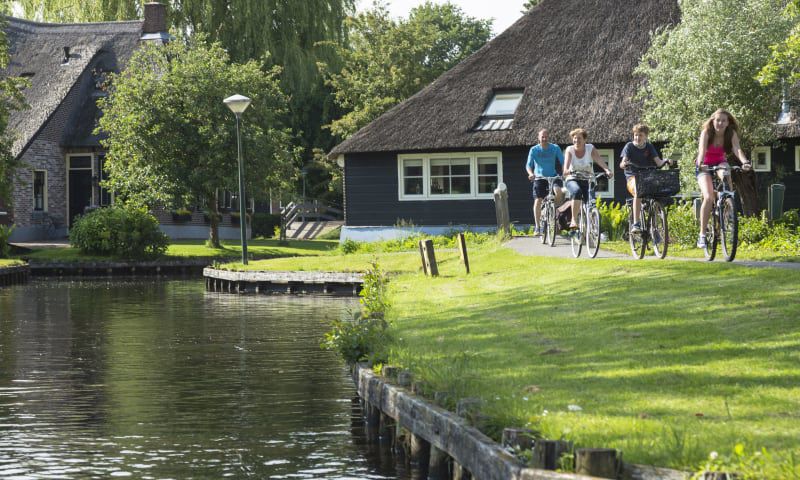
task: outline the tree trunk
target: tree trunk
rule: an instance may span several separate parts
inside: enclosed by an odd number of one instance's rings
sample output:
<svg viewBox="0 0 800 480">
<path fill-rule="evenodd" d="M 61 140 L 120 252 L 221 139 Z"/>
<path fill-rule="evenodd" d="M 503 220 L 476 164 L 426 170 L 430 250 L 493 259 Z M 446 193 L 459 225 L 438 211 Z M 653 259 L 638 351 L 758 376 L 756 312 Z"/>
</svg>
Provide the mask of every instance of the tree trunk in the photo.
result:
<svg viewBox="0 0 800 480">
<path fill-rule="evenodd" d="M 734 188 L 738 195 L 744 216 L 753 216 L 759 214 L 759 202 L 756 175 L 752 169 L 749 171 L 736 171 L 732 172 L 732 180 Z M 737 158 L 733 158 L 730 162 L 731 165 L 742 166 Z"/>
<path fill-rule="evenodd" d="M 206 205 L 209 213 L 209 222 L 210 226 L 209 233 L 209 243 L 212 248 L 221 248 L 219 236 L 219 225 L 220 215 L 218 211 L 217 202 L 213 200 Z"/>
</svg>

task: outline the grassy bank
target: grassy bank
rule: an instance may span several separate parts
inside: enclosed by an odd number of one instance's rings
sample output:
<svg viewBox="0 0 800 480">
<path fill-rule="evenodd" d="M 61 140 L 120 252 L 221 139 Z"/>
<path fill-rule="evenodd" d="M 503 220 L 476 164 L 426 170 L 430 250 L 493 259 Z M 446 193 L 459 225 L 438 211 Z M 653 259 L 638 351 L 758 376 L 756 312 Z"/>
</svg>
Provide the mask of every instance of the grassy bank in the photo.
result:
<svg viewBox="0 0 800 480">
<path fill-rule="evenodd" d="M 338 241 L 313 241 L 293 240 L 282 246 L 277 240 L 261 239 L 248 241 L 248 253 L 251 258 L 256 259 L 295 256 L 318 255 L 331 251 L 338 245 Z M 239 241 L 222 241 L 222 247 L 218 249 L 207 247 L 204 240 L 174 240 L 170 244 L 166 253 L 160 258 L 165 260 L 194 259 L 213 259 L 223 261 L 241 258 L 241 247 Z M 87 255 L 72 247 L 64 247 L 54 248 L 33 249 L 18 256 L 28 259 L 44 262 L 67 262 L 119 260 L 110 256 Z"/>
<path fill-rule="evenodd" d="M 496 436 L 504 426 L 529 426 L 548 438 L 567 438 L 584 447 L 614 447 L 622 450 L 627 461 L 683 468 L 696 467 L 711 451 L 730 452 L 737 443 L 782 454 L 800 450 L 800 327 L 800 303 L 796 302 L 800 272 L 680 261 L 640 262 L 613 260 L 574 260 L 522 257 L 502 248 L 473 253 L 473 274 L 464 275 L 459 268 L 445 267 L 441 278 L 427 279 L 416 273 L 403 274 L 391 281 L 395 338 L 391 362 L 410 368 L 435 390 L 452 392 L 455 397 L 478 396 L 487 401 L 487 431 Z"/>
<path fill-rule="evenodd" d="M 528 426 L 547 438 L 567 438 L 581 447 L 614 447 L 622 450 L 626 461 L 695 470 L 713 452 L 730 453 L 738 443 L 753 451 L 763 447 L 776 456 L 769 460 L 786 468 L 789 453 L 800 455 L 800 327 L 800 303 L 796 302 L 800 271 L 777 269 L 754 269 L 734 264 L 675 261 L 646 262 L 524 257 L 493 243 L 470 249 L 472 274 L 466 275 L 455 250 L 437 250 L 441 277 L 423 277 L 417 251 L 288 258 L 251 262 L 247 269 L 364 271 L 374 257 L 392 276 L 390 286 L 393 344 L 389 355 L 391 363 L 410 369 L 434 391 L 450 392 L 452 398 L 481 397 L 486 403 L 483 430 L 496 437 L 505 426 Z M 243 268 L 233 262 L 223 268 Z"/>
</svg>

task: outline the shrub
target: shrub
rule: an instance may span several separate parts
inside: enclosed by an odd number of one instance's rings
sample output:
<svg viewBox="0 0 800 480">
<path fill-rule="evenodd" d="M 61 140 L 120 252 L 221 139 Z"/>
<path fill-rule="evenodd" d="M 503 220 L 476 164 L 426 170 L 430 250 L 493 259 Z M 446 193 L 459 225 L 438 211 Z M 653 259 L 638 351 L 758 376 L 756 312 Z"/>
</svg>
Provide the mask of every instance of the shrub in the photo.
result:
<svg viewBox="0 0 800 480">
<path fill-rule="evenodd" d="M 280 214 L 273 214 L 257 212 L 252 215 L 251 224 L 253 238 L 258 237 L 269 238 L 276 234 L 276 226 L 279 230 L 281 221 Z"/>
<path fill-rule="evenodd" d="M 699 231 L 699 226 L 695 218 L 692 200 L 686 201 L 679 201 L 668 208 L 668 223 L 670 243 L 686 246 L 693 246 L 696 242 Z"/>
<path fill-rule="evenodd" d="M 8 241 L 13 231 L 13 226 L 8 226 L 0 225 L 0 258 L 7 258 L 10 253 L 10 246 Z"/>
<path fill-rule="evenodd" d="M 100 208 L 77 218 L 70 232 L 70 243 L 85 253 L 107 255 L 128 258 L 138 258 L 162 254 L 166 251 L 169 241 L 165 234 L 160 231 L 156 218 L 148 212 L 116 206 Z"/>
<path fill-rule="evenodd" d="M 601 231 L 607 233 L 609 240 L 615 241 L 623 238 L 623 233 L 628 230 L 628 210 L 626 206 L 617 202 L 613 202 L 599 201 L 598 205 L 601 221 Z"/>
<path fill-rule="evenodd" d="M 386 276 L 380 269 L 376 261 L 372 261 L 370 270 L 366 273 L 360 295 L 361 311 L 352 314 L 347 318 L 333 321 L 331 331 L 325 334 L 325 338 L 321 346 L 326 349 L 337 351 L 349 363 L 354 363 L 365 360 L 375 363 L 384 363 L 389 359 L 385 348 L 389 338 L 387 331 L 389 325 L 385 318 L 389 305 L 386 295 Z"/>
</svg>

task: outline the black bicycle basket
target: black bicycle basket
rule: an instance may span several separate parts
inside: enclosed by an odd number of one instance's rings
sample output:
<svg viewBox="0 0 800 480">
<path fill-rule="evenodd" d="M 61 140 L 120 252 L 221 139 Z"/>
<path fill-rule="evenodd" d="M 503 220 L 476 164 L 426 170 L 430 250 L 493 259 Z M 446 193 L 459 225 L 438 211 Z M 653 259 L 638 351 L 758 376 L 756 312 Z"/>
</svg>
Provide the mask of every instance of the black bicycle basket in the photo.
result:
<svg viewBox="0 0 800 480">
<path fill-rule="evenodd" d="M 679 170 L 644 170 L 635 173 L 636 179 L 636 186 L 637 192 L 640 197 L 654 197 L 658 198 L 669 197 L 677 194 L 680 190 L 680 183 Z"/>
</svg>

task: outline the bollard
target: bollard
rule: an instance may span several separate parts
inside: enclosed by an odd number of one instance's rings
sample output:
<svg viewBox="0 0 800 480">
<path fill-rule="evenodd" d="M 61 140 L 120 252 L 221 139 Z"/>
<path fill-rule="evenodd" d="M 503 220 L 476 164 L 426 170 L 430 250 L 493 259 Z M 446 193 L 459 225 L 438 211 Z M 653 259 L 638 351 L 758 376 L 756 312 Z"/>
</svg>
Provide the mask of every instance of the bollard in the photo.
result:
<svg viewBox="0 0 800 480">
<path fill-rule="evenodd" d="M 621 458 L 618 458 L 618 453 L 616 449 L 600 448 L 585 448 L 576 450 L 575 459 L 575 473 L 580 474 L 604 478 L 617 478 L 621 468 Z"/>
<path fill-rule="evenodd" d="M 424 244 L 423 240 L 420 240 L 418 243 L 421 261 L 424 275 L 427 276 L 428 274 L 428 269 L 425 257 Z"/>
<path fill-rule="evenodd" d="M 403 387 L 409 387 L 413 380 L 413 375 L 409 370 L 404 370 L 399 372 L 397 378 L 398 384 Z"/>
<path fill-rule="evenodd" d="M 382 368 L 381 373 L 384 377 L 391 379 L 393 379 L 397 377 L 399 370 L 399 368 L 395 366 L 388 365 L 384 365 Z"/>
<path fill-rule="evenodd" d="M 424 268 L 430 276 L 434 277 L 439 275 L 438 268 L 435 256 L 433 242 L 429 238 L 428 240 L 420 241 L 420 244 L 423 252 L 423 256 Z"/>
</svg>

